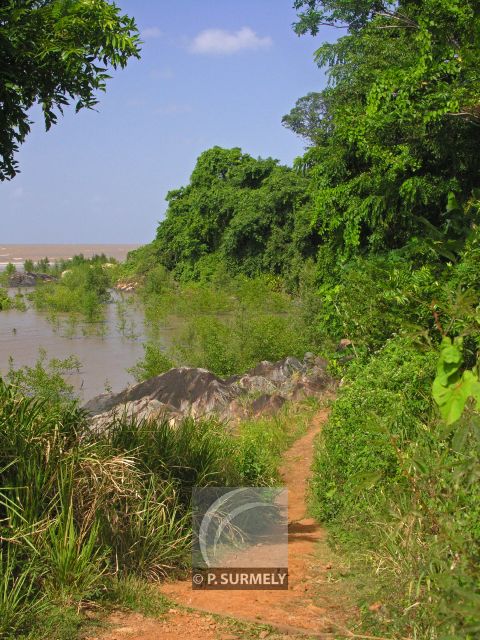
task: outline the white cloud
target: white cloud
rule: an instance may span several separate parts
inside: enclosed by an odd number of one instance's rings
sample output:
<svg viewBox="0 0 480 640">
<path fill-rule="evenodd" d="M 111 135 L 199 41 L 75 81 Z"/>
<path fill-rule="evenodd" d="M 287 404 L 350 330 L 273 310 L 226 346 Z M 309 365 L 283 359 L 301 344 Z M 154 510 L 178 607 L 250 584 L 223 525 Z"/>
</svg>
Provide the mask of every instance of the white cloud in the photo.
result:
<svg viewBox="0 0 480 640">
<path fill-rule="evenodd" d="M 163 35 L 161 30 L 158 27 L 154 26 L 152 27 L 148 27 L 142 30 L 141 33 L 141 38 L 146 40 L 148 39 L 152 39 L 159 38 Z"/>
<path fill-rule="evenodd" d="M 220 29 L 208 29 L 201 32 L 195 37 L 191 44 L 190 49 L 191 53 L 224 55 L 233 54 L 245 50 L 255 50 L 269 48 L 273 42 L 269 36 L 259 37 L 250 27 L 244 27 L 235 32 L 231 32 Z"/>
</svg>

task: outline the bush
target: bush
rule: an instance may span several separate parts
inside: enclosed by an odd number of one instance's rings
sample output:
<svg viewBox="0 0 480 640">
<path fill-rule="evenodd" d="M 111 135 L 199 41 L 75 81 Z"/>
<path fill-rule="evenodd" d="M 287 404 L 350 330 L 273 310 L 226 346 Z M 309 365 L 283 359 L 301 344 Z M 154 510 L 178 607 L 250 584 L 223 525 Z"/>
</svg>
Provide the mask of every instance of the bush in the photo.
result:
<svg viewBox="0 0 480 640">
<path fill-rule="evenodd" d="M 165 352 L 156 345 L 152 343 L 143 344 L 144 352 L 144 358 L 141 360 L 134 366 L 128 370 L 138 382 L 154 377 L 171 369 L 174 365 L 171 359 L 167 356 Z"/>
<path fill-rule="evenodd" d="M 366 561 L 369 573 L 375 571 L 374 586 L 369 587 L 368 602 L 380 601 L 383 607 L 373 621 L 375 632 L 397 637 L 472 639 L 477 637 L 479 590 L 479 555 L 478 516 L 480 512 L 480 494 L 478 482 L 472 479 L 480 472 L 479 416 L 474 414 L 465 416 L 466 425 L 447 428 L 437 417 L 432 405 L 431 388 L 437 357 L 436 351 L 430 348 L 421 349 L 405 337 L 389 341 L 365 366 L 357 363 L 352 366 L 317 446 L 311 493 L 312 510 L 331 528 L 334 540 L 341 544 L 357 567 Z M 366 577 L 366 583 L 372 585 L 372 578 Z"/>
<path fill-rule="evenodd" d="M 402 481 L 402 474 L 398 461 L 397 452 L 419 436 L 423 428 L 422 417 L 427 416 L 432 404 L 430 389 L 436 358 L 435 351 L 421 351 L 407 339 L 396 339 L 389 342 L 367 365 L 355 364 L 350 368 L 347 378 L 334 405 L 330 419 L 323 430 L 314 465 L 315 475 L 313 485 L 315 512 L 322 520 L 341 522 L 350 528 L 358 519 L 362 520 L 363 507 L 358 498 L 362 486 L 374 483 L 385 487 Z"/>
<path fill-rule="evenodd" d="M 172 346 L 166 352 L 154 342 L 146 346 L 144 359 L 137 364 L 132 371 L 138 380 L 159 374 L 174 364 L 206 368 L 220 375 L 229 375 L 246 371 L 262 360 L 277 360 L 289 355 L 302 356 L 311 344 L 308 340 L 306 326 L 299 314 L 298 302 L 280 289 L 278 279 L 266 277 L 252 279 L 240 278 L 223 280 L 220 290 L 215 281 L 182 285 L 173 283 L 159 295 L 149 295 L 144 292 L 146 299 L 146 314 L 152 329 L 158 329 L 169 323 L 175 323 L 177 331 Z"/>
<path fill-rule="evenodd" d="M 324 344 L 344 338 L 350 339 L 360 353 L 370 354 L 383 347 L 385 342 L 396 335 L 418 332 L 434 328 L 434 318 L 432 312 L 432 303 L 441 304 L 446 300 L 445 287 L 439 284 L 439 265 L 434 262 L 416 266 L 399 253 L 392 252 L 388 255 L 358 258 L 336 268 L 333 275 L 321 284 L 312 302 L 311 288 L 302 293 L 310 296 L 309 320 L 316 344 Z"/>
<path fill-rule="evenodd" d="M 112 284 L 113 275 L 100 262 L 83 260 L 76 265 L 75 261 L 62 275 L 58 282 L 48 282 L 38 285 L 30 296 L 35 306 L 39 310 L 48 311 L 53 314 L 66 313 L 73 313 L 83 316 L 89 321 L 94 321 L 102 318 L 102 305 L 110 299 L 109 288 Z"/>
<path fill-rule="evenodd" d="M 47 362 L 47 352 L 40 348 L 38 357 L 34 366 L 15 367 L 13 359 L 10 359 L 9 371 L 6 376 L 7 381 L 25 396 L 34 397 L 45 400 L 52 404 L 75 403 L 74 392 L 74 387 L 67 382 L 65 378 L 80 371 L 81 363 L 76 356 L 70 356 L 62 360 L 54 358 Z"/>
<path fill-rule="evenodd" d="M 18 293 L 13 297 L 9 296 L 7 291 L 0 287 L 0 311 L 4 311 L 8 310 L 13 309 L 21 311 L 26 311 L 26 306 L 22 294 Z"/>
</svg>

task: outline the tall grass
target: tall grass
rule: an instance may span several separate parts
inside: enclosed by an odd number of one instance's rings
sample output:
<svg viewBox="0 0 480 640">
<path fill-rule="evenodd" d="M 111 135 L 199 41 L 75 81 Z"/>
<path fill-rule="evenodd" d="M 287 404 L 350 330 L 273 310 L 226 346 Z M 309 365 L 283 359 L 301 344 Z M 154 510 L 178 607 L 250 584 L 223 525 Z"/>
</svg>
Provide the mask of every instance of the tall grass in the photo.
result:
<svg viewBox="0 0 480 640">
<path fill-rule="evenodd" d="M 209 485 L 268 484 L 274 482 L 279 455 L 291 439 L 291 418 L 286 411 L 281 418 L 266 420 L 261 424 L 245 423 L 234 435 L 228 426 L 214 420 L 196 421 L 189 418 L 173 430 L 166 421 L 140 422 L 124 417 L 117 418 L 100 434 L 92 434 L 83 414 L 74 403 L 24 396 L 16 386 L 0 381 L 0 638 L 14 638 L 39 627 L 54 607 L 76 607 L 85 599 L 108 598 L 109 586 L 137 579 L 158 579 L 166 574 L 187 566 L 190 540 L 190 502 L 192 487 Z"/>
</svg>

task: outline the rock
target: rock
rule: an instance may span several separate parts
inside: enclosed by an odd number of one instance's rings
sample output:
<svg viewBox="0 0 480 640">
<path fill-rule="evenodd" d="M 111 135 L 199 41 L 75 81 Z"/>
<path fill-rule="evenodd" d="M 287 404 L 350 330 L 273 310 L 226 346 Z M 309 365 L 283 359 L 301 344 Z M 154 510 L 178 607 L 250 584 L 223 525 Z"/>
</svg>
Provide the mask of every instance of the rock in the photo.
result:
<svg viewBox="0 0 480 640">
<path fill-rule="evenodd" d="M 250 416 L 275 415 L 288 400 L 296 401 L 309 397 L 320 397 L 334 382 L 326 371 L 328 362 L 308 353 L 303 362 L 291 357 L 275 362 L 264 361 L 244 375 L 223 379 L 204 369 L 187 367 L 172 368 L 165 373 L 130 387 L 118 393 L 102 394 L 92 399 L 83 406 L 90 415 L 92 429 L 100 431 L 106 428 L 113 419 L 124 416 L 143 420 L 166 419 L 173 425 L 189 415 L 197 418 L 212 416 L 225 420 L 239 421 Z"/>
<path fill-rule="evenodd" d="M 92 417 L 91 422 L 91 426 L 92 430 L 100 433 L 106 429 L 111 424 L 113 420 L 125 418 L 129 419 L 134 418 L 141 421 L 158 420 L 167 419 L 173 427 L 177 421 L 182 419 L 183 415 L 175 410 L 172 406 L 162 403 L 148 397 L 138 400 L 120 404 L 110 410 L 101 413 Z"/>
<path fill-rule="evenodd" d="M 352 345 L 352 341 L 348 339 L 344 338 L 345 339 L 341 339 L 337 346 L 336 351 L 343 351 L 345 350 Z"/>
<path fill-rule="evenodd" d="M 246 375 L 253 376 L 260 376 L 274 383 L 284 382 L 291 378 L 292 374 L 296 372 L 300 372 L 305 369 L 305 365 L 300 362 L 297 358 L 292 357 L 289 357 L 274 363 L 267 361 L 263 361 L 253 369 L 249 371 Z"/>
<path fill-rule="evenodd" d="M 268 379 L 260 375 L 251 375 L 247 374 L 232 383 L 237 386 L 241 390 L 251 393 L 261 393 L 265 394 L 274 393 L 277 387 Z"/>
<path fill-rule="evenodd" d="M 326 370 L 329 364 L 327 360 L 321 357 L 315 357 L 314 361 L 313 362 L 314 368 L 324 370 Z"/>
<path fill-rule="evenodd" d="M 275 415 L 287 401 L 285 397 L 278 395 L 268 395 L 264 394 L 258 398 L 253 401 L 251 405 L 251 409 L 255 416 L 264 414 L 269 415 Z"/>
<path fill-rule="evenodd" d="M 55 282 L 59 279 L 51 275 L 43 273 L 25 272 L 17 271 L 10 276 L 8 282 L 8 287 L 31 287 L 35 286 L 40 282 Z"/>
<path fill-rule="evenodd" d="M 129 280 L 127 281 L 120 281 L 116 283 L 115 288 L 116 290 L 126 292 L 130 292 L 135 291 L 137 287 L 138 289 L 139 284 L 140 283 L 134 280 Z"/>
</svg>

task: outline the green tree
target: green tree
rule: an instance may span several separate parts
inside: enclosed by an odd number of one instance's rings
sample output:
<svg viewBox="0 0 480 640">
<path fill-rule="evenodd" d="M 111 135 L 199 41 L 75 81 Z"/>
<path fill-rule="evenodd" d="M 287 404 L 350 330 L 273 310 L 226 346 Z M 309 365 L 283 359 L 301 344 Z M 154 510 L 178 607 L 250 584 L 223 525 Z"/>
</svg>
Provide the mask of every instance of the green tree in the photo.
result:
<svg viewBox="0 0 480 640">
<path fill-rule="evenodd" d="M 296 254 L 305 256 L 314 252 L 315 246 L 310 243 L 311 229 L 304 221 L 311 216 L 303 212 L 308 208 L 307 179 L 272 159 L 254 159 L 237 148 L 229 149 L 215 147 L 200 155 L 187 186 L 169 193 L 167 197 L 169 205 L 165 219 L 158 227 L 155 249 L 161 263 L 184 279 L 194 278 L 214 269 L 220 261 L 233 272 L 242 272 L 251 276 L 264 272 L 279 274 L 285 271 Z"/>
<path fill-rule="evenodd" d="M 83 108 L 92 108 L 98 103 L 97 92 L 105 90 L 108 68 L 124 68 L 131 57 L 139 57 L 139 36 L 134 20 L 126 15 L 121 15 L 120 10 L 114 3 L 106 0 L 5 0 L 0 7 L 0 116 L 0 180 L 11 179 L 19 172 L 15 154 L 29 132 L 32 122 L 28 112 L 36 103 L 41 106 L 47 131 L 57 121 L 58 115 L 73 100 L 77 111 Z"/>
<path fill-rule="evenodd" d="M 472 192 L 480 186 L 480 159 L 476 150 L 480 144 L 480 34 L 480 16 L 477 3 L 472 0 L 460 3 L 443 0 L 384 2 L 332 0 L 297 0 L 294 6 L 299 12 L 296 32 L 316 35 L 322 24 L 345 28 L 348 32 L 335 42 L 323 44 L 316 53 L 317 64 L 328 67 L 329 87 L 319 94 L 307 95 L 283 121 L 303 136 L 306 131 L 316 144 L 297 165 L 311 176 L 315 214 L 314 222 L 324 242 L 343 255 L 403 246 L 413 237 L 422 237 L 425 231 L 424 220 L 448 235 L 459 227 Z M 453 193 L 461 206 L 451 207 Z"/>
<path fill-rule="evenodd" d="M 318 93 L 312 92 L 298 100 L 291 112 L 282 118 L 282 123 L 296 134 L 304 138 L 312 144 L 318 144 L 329 137 L 331 133 L 331 126 L 332 122 L 328 99 L 328 92 Z"/>
</svg>

